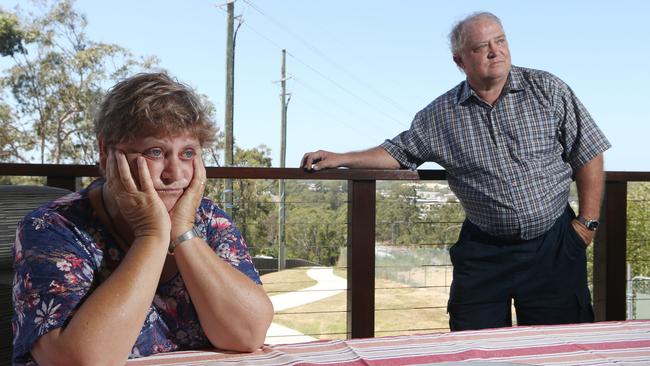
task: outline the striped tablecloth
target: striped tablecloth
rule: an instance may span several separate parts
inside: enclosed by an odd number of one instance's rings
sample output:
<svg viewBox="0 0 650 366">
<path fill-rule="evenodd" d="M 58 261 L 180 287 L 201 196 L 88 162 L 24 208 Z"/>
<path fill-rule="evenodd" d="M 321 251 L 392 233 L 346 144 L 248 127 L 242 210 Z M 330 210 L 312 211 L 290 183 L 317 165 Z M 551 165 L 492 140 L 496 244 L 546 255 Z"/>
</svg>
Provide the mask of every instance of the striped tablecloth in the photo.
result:
<svg viewBox="0 0 650 366">
<path fill-rule="evenodd" d="M 470 331 L 361 339 L 317 341 L 304 343 L 266 346 L 256 352 L 247 354 L 236 354 L 213 351 L 193 351 L 169 353 L 129 360 L 127 366 L 154 365 L 389 365 L 424 365 L 439 363 L 473 365 L 486 365 L 486 361 L 505 364 L 560 365 L 650 365 L 650 321 L 627 321 L 623 322 L 606 322 L 575 325 L 514 327 L 477 331 Z"/>
</svg>

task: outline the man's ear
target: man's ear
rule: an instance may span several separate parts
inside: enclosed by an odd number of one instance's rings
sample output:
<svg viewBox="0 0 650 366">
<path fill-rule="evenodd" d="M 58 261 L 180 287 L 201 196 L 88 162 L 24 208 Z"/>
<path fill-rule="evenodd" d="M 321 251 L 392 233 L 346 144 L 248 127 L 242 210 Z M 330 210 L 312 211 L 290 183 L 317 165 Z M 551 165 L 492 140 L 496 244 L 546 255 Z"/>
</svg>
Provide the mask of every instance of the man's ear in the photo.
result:
<svg viewBox="0 0 650 366">
<path fill-rule="evenodd" d="M 458 54 L 453 54 L 453 60 L 456 65 L 460 68 L 463 69 L 462 63 L 462 59 L 460 55 Z"/>
</svg>

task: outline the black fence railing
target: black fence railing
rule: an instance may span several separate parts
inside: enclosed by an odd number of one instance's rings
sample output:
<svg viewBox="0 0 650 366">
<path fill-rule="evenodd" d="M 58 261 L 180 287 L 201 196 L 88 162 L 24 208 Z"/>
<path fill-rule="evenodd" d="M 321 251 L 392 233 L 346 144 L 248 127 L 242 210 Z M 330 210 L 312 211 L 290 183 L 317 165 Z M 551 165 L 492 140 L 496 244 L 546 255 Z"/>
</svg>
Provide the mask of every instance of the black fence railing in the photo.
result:
<svg viewBox="0 0 650 366">
<path fill-rule="evenodd" d="M 226 168 L 208 167 L 207 178 L 244 179 L 340 180 L 348 182 L 347 259 L 347 328 L 349 336 L 354 338 L 375 336 L 375 290 L 376 186 L 378 180 L 402 180 L 407 181 L 446 180 L 445 172 L 440 170 L 422 170 L 418 171 L 396 170 L 339 169 L 314 172 L 307 172 L 301 169 L 283 168 Z M 594 306 L 597 320 L 626 320 L 626 294 L 627 190 L 629 182 L 650 182 L 650 172 L 607 172 L 605 194 L 601 219 L 602 223 L 597 235 L 594 246 L 593 280 Z M 81 177 L 94 177 L 99 175 L 98 167 L 89 165 L 9 164 L 0 164 L 0 176 L 39 176 L 47 178 L 46 185 L 76 190 L 80 188 Z"/>
</svg>

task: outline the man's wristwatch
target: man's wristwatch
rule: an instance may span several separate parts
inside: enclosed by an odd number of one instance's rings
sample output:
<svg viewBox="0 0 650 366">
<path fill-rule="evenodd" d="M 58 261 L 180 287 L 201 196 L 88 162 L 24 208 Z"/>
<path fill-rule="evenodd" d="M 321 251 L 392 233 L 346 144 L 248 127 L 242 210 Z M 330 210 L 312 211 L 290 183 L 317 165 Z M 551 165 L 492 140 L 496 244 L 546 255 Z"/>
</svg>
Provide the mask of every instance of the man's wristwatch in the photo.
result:
<svg viewBox="0 0 650 366">
<path fill-rule="evenodd" d="M 597 229 L 599 225 L 599 221 L 595 219 L 588 219 L 584 217 L 578 215 L 577 219 L 580 223 L 584 225 L 587 229 L 591 231 L 595 231 Z"/>
<path fill-rule="evenodd" d="M 199 230 L 195 227 L 193 227 L 193 228 L 185 232 L 170 242 L 168 249 L 168 253 L 172 255 L 174 254 L 174 251 L 176 247 L 182 243 L 195 237 L 201 237 L 202 239 L 202 235 Z"/>
</svg>

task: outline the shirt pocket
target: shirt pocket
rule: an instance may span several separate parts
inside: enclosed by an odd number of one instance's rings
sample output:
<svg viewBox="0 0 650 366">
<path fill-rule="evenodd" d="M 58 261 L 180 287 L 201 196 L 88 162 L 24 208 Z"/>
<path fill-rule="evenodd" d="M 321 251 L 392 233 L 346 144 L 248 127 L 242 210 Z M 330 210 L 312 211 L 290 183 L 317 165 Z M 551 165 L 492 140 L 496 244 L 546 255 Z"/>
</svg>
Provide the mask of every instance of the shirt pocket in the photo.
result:
<svg viewBox="0 0 650 366">
<path fill-rule="evenodd" d="M 550 159 L 556 159 L 561 156 L 562 150 L 560 139 L 559 121 L 557 117 L 550 109 L 535 103 L 529 101 L 525 101 L 513 107 L 510 116 L 507 115 L 503 122 L 499 124 L 511 154 L 515 158 L 528 161 L 546 161 Z"/>
</svg>

